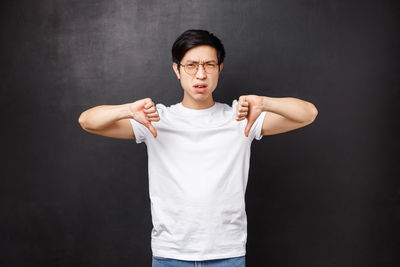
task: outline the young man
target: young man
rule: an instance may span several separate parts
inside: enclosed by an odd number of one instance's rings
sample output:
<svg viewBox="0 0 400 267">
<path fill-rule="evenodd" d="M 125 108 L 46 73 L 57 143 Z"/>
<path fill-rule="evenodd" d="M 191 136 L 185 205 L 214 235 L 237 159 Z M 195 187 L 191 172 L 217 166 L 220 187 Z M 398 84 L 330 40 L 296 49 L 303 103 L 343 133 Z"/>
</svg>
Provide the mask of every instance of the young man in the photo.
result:
<svg viewBox="0 0 400 267">
<path fill-rule="evenodd" d="M 188 30 L 178 37 L 172 47 L 173 69 L 183 88 L 183 98 L 180 103 L 167 107 L 162 104 L 155 105 L 151 98 L 146 98 L 128 104 L 109 106 L 97 106 L 82 113 L 79 119 L 82 128 L 91 133 L 114 138 L 135 139 L 137 143 L 145 142 L 148 151 L 149 185 L 153 229 L 151 234 L 152 240 L 153 266 L 194 266 L 195 262 L 204 261 L 205 266 L 245 266 L 245 261 L 247 234 L 247 221 L 245 209 L 245 193 L 248 177 L 251 142 L 255 139 L 260 140 L 263 135 L 273 135 L 293 130 L 311 124 L 317 115 L 317 110 L 313 104 L 302 100 L 288 97 L 280 98 L 252 95 L 244 95 L 233 101 L 232 106 L 214 101 L 212 94 L 217 87 L 219 75 L 222 70 L 225 53 L 223 45 L 217 37 L 204 30 Z"/>
</svg>

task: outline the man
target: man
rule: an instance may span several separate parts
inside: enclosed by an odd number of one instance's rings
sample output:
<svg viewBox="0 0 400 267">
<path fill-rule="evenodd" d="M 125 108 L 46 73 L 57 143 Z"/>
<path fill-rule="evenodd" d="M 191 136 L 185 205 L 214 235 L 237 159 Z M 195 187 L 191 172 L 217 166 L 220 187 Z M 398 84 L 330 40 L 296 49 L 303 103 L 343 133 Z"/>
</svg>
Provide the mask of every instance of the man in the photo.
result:
<svg viewBox="0 0 400 267">
<path fill-rule="evenodd" d="M 225 54 L 223 45 L 217 37 L 204 30 L 188 30 L 178 37 L 172 47 L 173 69 L 183 88 L 183 98 L 180 103 L 167 107 L 162 104 L 155 104 L 149 97 L 128 104 L 108 106 L 97 106 L 82 113 L 79 119 L 82 128 L 91 133 L 114 138 L 135 139 L 137 143 L 145 142 L 148 153 L 149 183 L 153 229 L 151 234 L 152 238 L 153 266 L 195 266 L 196 262 L 202 262 L 206 266 L 245 266 L 245 261 L 247 234 L 247 221 L 245 209 L 245 193 L 248 176 L 251 142 L 255 139 L 260 140 L 262 136 L 282 133 L 305 126 L 313 122 L 317 114 L 317 110 L 313 104 L 302 100 L 288 97 L 280 98 L 252 95 L 244 95 L 233 101 L 232 106 L 214 101 L 212 93 L 216 89 Z"/>
</svg>

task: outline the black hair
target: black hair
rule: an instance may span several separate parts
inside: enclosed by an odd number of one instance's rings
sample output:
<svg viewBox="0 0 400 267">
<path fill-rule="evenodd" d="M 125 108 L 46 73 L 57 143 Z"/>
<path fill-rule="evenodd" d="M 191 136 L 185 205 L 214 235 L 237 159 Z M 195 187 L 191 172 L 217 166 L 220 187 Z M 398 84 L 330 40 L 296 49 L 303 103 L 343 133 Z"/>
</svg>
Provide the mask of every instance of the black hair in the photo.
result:
<svg viewBox="0 0 400 267">
<path fill-rule="evenodd" d="M 186 52 L 190 49 L 202 45 L 208 45 L 216 49 L 218 61 L 218 65 L 222 64 L 224 60 L 225 56 L 225 50 L 223 45 L 221 41 L 214 35 L 205 30 L 188 30 L 184 32 L 177 38 L 172 47 L 172 60 L 179 65 Z"/>
</svg>

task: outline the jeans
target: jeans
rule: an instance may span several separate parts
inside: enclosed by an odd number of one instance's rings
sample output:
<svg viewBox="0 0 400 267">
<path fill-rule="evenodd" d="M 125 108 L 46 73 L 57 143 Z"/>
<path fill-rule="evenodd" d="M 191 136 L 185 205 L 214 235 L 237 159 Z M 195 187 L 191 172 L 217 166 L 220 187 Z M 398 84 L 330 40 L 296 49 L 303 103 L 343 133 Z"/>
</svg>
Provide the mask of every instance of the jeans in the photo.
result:
<svg viewBox="0 0 400 267">
<path fill-rule="evenodd" d="M 214 260 L 198 261 L 189 261 L 177 260 L 168 258 L 156 257 L 153 256 L 152 267 L 245 267 L 245 256 Z"/>
</svg>

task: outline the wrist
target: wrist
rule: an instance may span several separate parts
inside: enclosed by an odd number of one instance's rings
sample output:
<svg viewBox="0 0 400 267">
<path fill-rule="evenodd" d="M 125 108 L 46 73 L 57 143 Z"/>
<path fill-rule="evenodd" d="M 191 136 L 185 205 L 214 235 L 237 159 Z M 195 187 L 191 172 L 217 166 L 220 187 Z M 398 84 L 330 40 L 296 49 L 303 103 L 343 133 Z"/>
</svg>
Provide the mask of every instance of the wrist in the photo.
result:
<svg viewBox="0 0 400 267">
<path fill-rule="evenodd" d="M 121 106 L 120 115 L 120 119 L 134 119 L 134 114 L 131 109 L 130 107 L 131 103 L 127 103 L 129 104 L 124 104 Z"/>
<path fill-rule="evenodd" d="M 270 97 L 263 96 L 262 99 L 262 111 L 270 111 L 272 106 L 272 98 Z"/>
</svg>

